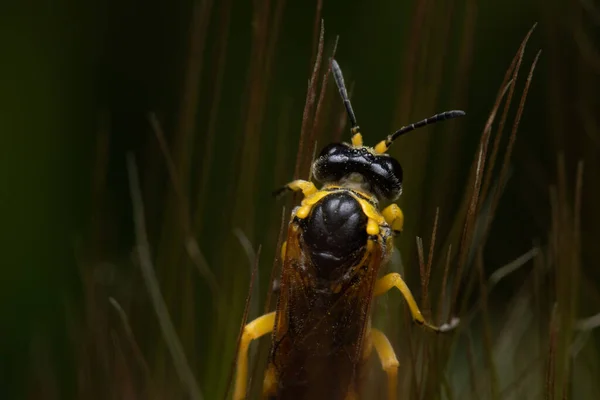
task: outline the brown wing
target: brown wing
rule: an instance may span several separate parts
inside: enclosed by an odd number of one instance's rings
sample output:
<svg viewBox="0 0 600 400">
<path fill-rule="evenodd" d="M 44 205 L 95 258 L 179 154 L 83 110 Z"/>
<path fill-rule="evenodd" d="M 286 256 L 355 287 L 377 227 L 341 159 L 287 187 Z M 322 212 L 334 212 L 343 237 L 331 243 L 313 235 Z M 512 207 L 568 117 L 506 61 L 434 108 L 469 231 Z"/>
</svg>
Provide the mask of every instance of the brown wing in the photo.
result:
<svg viewBox="0 0 600 400">
<path fill-rule="evenodd" d="M 349 390 L 355 390 L 360 371 L 363 340 L 370 315 L 374 284 L 382 258 L 383 249 L 381 243 L 375 242 L 365 246 L 365 256 L 355 275 L 346 281 L 338 292 L 317 286 L 312 272 L 314 268 L 308 256 L 304 253 L 300 227 L 293 222 L 289 225 L 285 259 L 281 275 L 281 287 L 277 308 L 270 361 L 274 369 L 277 381 L 277 399 L 345 399 Z"/>
</svg>

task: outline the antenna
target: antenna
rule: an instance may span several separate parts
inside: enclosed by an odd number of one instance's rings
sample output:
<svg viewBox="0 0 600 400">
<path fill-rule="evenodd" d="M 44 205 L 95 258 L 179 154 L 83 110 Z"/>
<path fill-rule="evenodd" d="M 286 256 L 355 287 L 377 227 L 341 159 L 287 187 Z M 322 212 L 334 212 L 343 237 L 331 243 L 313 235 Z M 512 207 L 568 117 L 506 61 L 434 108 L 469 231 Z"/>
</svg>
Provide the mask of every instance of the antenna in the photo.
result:
<svg viewBox="0 0 600 400">
<path fill-rule="evenodd" d="M 465 111 L 459 110 L 452 110 L 441 113 L 435 115 L 417 122 L 401 128 L 376 145 L 375 150 L 376 153 L 385 153 L 389 148 L 394 141 L 400 136 L 406 133 L 414 130 L 421 127 L 442 121 L 455 118 L 466 115 Z"/>
<path fill-rule="evenodd" d="M 360 130 L 350 101 L 348 95 L 345 85 L 341 69 L 340 69 L 339 65 L 335 59 L 332 59 L 331 63 L 331 67 L 334 78 L 337 85 L 349 118 L 351 123 L 352 142 L 354 146 L 362 146 L 362 136 L 359 131 Z"/>
</svg>

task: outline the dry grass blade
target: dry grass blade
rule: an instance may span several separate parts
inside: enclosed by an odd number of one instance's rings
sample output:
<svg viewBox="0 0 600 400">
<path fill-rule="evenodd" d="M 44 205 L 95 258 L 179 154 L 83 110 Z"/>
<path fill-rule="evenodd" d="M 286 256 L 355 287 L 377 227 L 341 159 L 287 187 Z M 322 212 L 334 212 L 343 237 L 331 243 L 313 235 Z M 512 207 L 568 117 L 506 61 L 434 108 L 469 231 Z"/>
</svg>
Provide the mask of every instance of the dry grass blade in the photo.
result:
<svg viewBox="0 0 600 400">
<path fill-rule="evenodd" d="M 576 326 L 575 324 L 575 329 L 583 331 L 587 331 L 600 327 L 600 313 L 598 313 L 590 317 L 577 321 Z"/>
<path fill-rule="evenodd" d="M 446 293 L 446 289 L 448 278 L 452 249 L 452 245 L 449 245 L 448 248 L 445 266 L 444 267 L 444 272 L 442 281 L 441 292 L 440 296 L 438 300 L 438 308 L 437 323 L 440 324 L 442 323 L 443 314 L 443 305 L 445 301 Z"/>
<path fill-rule="evenodd" d="M 492 175 L 500 145 L 500 142 L 513 96 L 515 88 L 515 85 L 511 85 L 502 114 L 494 142 L 489 160 L 489 166 L 486 172 L 482 189 L 482 200 L 486 198 L 492 179 Z M 530 29 L 519 47 L 518 56 L 512 60 L 511 65 L 504 78 L 504 82 L 508 80 L 509 72 L 512 68 L 512 78 L 509 80 L 516 83 L 527 43 L 537 24 L 536 22 Z M 479 207 L 481 209 L 481 203 Z"/>
<path fill-rule="evenodd" d="M 250 266 L 252 267 L 254 263 L 256 256 L 254 250 L 250 241 L 248 238 L 240 228 L 234 228 L 233 231 L 234 234 L 237 238 L 245 253 L 248 260 Z"/>
<path fill-rule="evenodd" d="M 266 298 L 265 305 L 264 314 L 268 313 L 270 310 L 270 306 L 274 283 L 277 269 L 278 261 L 281 260 L 281 250 L 283 243 L 284 238 L 286 215 L 287 217 L 285 205 L 282 209 L 278 239 L 276 247 L 276 251 L 272 266 Z"/>
<path fill-rule="evenodd" d="M 319 97 L 317 103 L 311 131 L 309 138 L 309 143 L 315 142 L 315 150 L 316 148 L 316 136 L 320 121 L 322 107 L 326 92 L 328 81 L 331 71 L 331 62 L 335 57 L 339 40 L 339 36 L 336 36 L 331 56 L 329 60 L 328 67 L 323 77 Z M 314 153 L 313 155 L 313 161 L 314 159 Z"/>
<path fill-rule="evenodd" d="M 415 345 L 413 335 L 409 335 L 407 336 L 409 352 L 409 357 L 411 364 L 411 370 L 410 374 L 412 382 L 411 386 L 413 391 L 414 398 L 421 399 L 421 386 L 420 382 L 417 378 L 416 370 L 417 372 L 417 361 Z M 412 318 L 410 317 L 409 312 L 404 312 L 405 324 L 407 326 L 411 326 L 412 322 Z M 405 306 L 405 310 L 408 308 Z"/>
<path fill-rule="evenodd" d="M 426 268 L 426 274 L 424 290 L 423 305 L 422 305 L 424 313 L 428 318 L 431 314 L 431 311 L 428 293 L 432 267 L 434 251 L 439 219 L 439 207 L 436 207 L 436 213 L 432 231 L 431 240 Z"/>
<path fill-rule="evenodd" d="M 158 120 L 154 113 L 149 113 L 148 118 L 150 123 L 156 136 L 165 160 L 170 179 L 179 202 L 180 218 L 180 224 L 184 231 L 185 239 L 185 248 L 188 255 L 201 275 L 209 286 L 213 301 L 213 308 L 216 308 L 218 303 L 219 287 L 216 278 L 208 266 L 206 260 L 202 254 L 197 242 L 192 233 L 192 229 L 190 224 L 191 218 L 188 199 L 183 188 L 177 169 L 168 147 L 164 133 Z"/>
<path fill-rule="evenodd" d="M 227 381 L 226 390 L 223 399 L 227 399 L 228 396 L 231 389 L 231 385 L 233 381 L 233 373 L 234 373 L 237 361 L 237 355 L 243 331 L 247 321 L 252 294 L 256 275 L 258 270 L 258 266 L 261 250 L 260 244 L 256 253 L 252 270 L 248 292 L 243 313 L 242 320 L 238 335 L 236 342 L 236 346 L 234 354 L 234 358 L 231 365 Z"/>
<path fill-rule="evenodd" d="M 313 32 L 312 51 L 312 55 L 311 62 L 309 65 L 309 73 L 311 68 L 315 62 L 315 57 L 317 57 L 317 49 L 319 38 L 319 30 L 322 12 L 323 0 L 317 0 Z"/>
<path fill-rule="evenodd" d="M 164 338 L 172 358 L 174 365 L 179 377 L 193 400 L 202 400 L 203 396 L 189 365 L 181 344 L 169 315 L 168 308 L 161 294 L 159 284 L 155 274 L 147 238 L 143 205 L 136 163 L 133 155 L 128 153 L 127 162 L 131 196 L 138 253 L 143 277 L 153 305 Z"/>
<path fill-rule="evenodd" d="M 541 54 L 541 50 L 539 50 L 532 64 L 524 87 L 515 119 L 513 125 L 507 148 L 504 157 L 501 170 L 499 176 L 499 181 L 502 182 L 506 177 L 508 173 L 508 167 L 515 141 L 519 125 L 524 109 L 525 104 L 535 68 Z M 490 228 L 496 209 L 498 205 L 501 191 L 497 190 L 492 198 L 492 199 L 486 225 L 484 229 L 482 244 L 484 243 Z"/>
<path fill-rule="evenodd" d="M 467 248 L 469 241 L 467 238 L 468 228 L 471 224 L 470 215 L 473 219 L 473 205 L 476 204 L 476 197 L 477 187 L 476 183 L 480 164 L 480 156 L 474 161 L 471 170 L 471 180 L 473 180 L 473 188 L 471 194 L 470 203 L 467 197 L 463 200 L 467 206 L 467 214 L 464 221 L 462 236 L 459 251 L 459 259 L 454 286 L 450 311 L 454 313 L 457 298 L 458 290 L 462 277 L 463 267 L 467 254 Z M 480 142 L 480 155 L 483 148 L 487 148 L 487 143 L 489 139 L 492 125 L 500 105 L 507 91 L 513 82 L 509 80 L 501 89 L 498 93 L 485 125 Z M 457 229 L 459 227 L 455 225 Z M 511 66 L 509 70 L 513 67 Z"/>
<path fill-rule="evenodd" d="M 471 394 L 472 398 L 477 399 L 481 398 L 478 393 L 477 384 L 478 381 L 476 372 L 474 352 L 474 347 L 473 340 L 470 334 L 467 334 L 467 356 L 469 371 L 469 378 Z"/>
<path fill-rule="evenodd" d="M 209 178 L 215 152 L 213 148 L 214 146 L 219 109 L 221 103 L 222 91 L 227 55 L 229 36 L 229 32 L 231 17 L 231 6 L 232 0 L 224 0 L 223 2 L 221 18 L 219 22 L 220 31 L 219 38 L 219 53 L 216 64 L 215 73 L 213 80 L 215 83 L 213 91 L 207 131 L 203 143 L 205 150 L 202 159 L 202 165 L 200 168 L 200 175 L 198 193 L 206 193 L 209 182 Z M 196 226 L 200 226 L 203 213 L 206 196 L 199 196 L 198 203 L 194 213 L 194 219 Z"/>
<path fill-rule="evenodd" d="M 483 252 L 480 246 L 477 251 L 475 266 L 477 270 L 477 274 L 479 279 L 480 299 L 481 308 L 482 312 L 484 348 L 484 355 L 487 366 L 487 370 L 489 374 L 490 390 L 490 395 L 493 400 L 499 398 L 498 381 L 498 375 L 492 352 L 493 346 L 492 330 L 489 318 L 488 299 L 488 291 L 485 280 L 483 261 Z"/>
<path fill-rule="evenodd" d="M 535 247 L 530 250 L 524 254 L 520 256 L 511 262 L 495 270 L 491 275 L 488 280 L 488 290 L 490 293 L 492 289 L 498 282 L 517 270 L 539 254 L 539 247 Z"/>
<path fill-rule="evenodd" d="M 421 283 L 422 297 L 421 302 L 423 303 L 425 297 L 426 277 L 426 267 L 424 259 L 423 245 L 422 238 L 417 236 L 416 239 L 417 250 L 419 266 L 419 271 Z"/>
<path fill-rule="evenodd" d="M 114 297 L 109 297 L 109 302 L 113 307 L 116 311 L 120 319 L 131 347 L 137 360 L 137 361 L 142 368 L 146 381 L 149 386 L 153 386 L 152 378 L 150 369 L 144 356 L 136 340 L 127 315 L 121 306 Z"/>
<path fill-rule="evenodd" d="M 248 238 L 240 228 L 236 228 L 232 231 L 239 241 L 246 255 L 250 267 L 250 271 L 253 275 L 255 272 L 258 276 L 259 272 L 257 268 L 254 272 L 254 265 L 256 262 L 257 256 L 253 249 L 252 244 Z M 252 298 L 250 306 L 250 313 L 255 316 L 258 312 L 259 302 L 258 304 L 259 299 L 256 294 L 260 292 L 259 283 L 259 279 L 255 287 L 253 284 L 254 295 Z"/>
<path fill-rule="evenodd" d="M 204 51 L 213 2 L 212 0 L 205 0 L 194 4 L 188 52 L 188 62 L 183 83 L 183 90 L 180 113 L 178 119 L 178 138 L 180 139 L 178 153 L 180 155 L 186 152 L 185 146 L 187 145 L 189 138 L 193 133 L 195 125 L 195 119 L 200 89 L 200 80 L 204 63 Z M 183 161 L 189 162 L 188 157 L 176 157 Z M 182 168 L 181 171 L 188 171 L 190 168 Z M 180 167 L 187 167 L 187 165 L 183 165 Z"/>
<path fill-rule="evenodd" d="M 187 217 L 189 216 L 189 207 L 187 201 L 187 197 L 183 189 L 176 166 L 169 150 L 165 135 L 158 119 L 154 113 L 148 113 L 148 120 L 152 128 L 159 143 L 160 148 L 165 160 L 170 179 L 173 185 L 173 189 L 178 197 L 180 203 L 181 215 L 180 213 L 182 226 L 187 234 L 189 229 L 188 221 Z"/>
<path fill-rule="evenodd" d="M 462 278 L 463 269 L 468 257 L 469 250 L 472 246 L 471 241 L 475 227 L 476 216 L 486 195 L 482 189 L 482 175 L 486 166 L 486 158 L 491 132 L 491 127 L 503 98 L 508 88 L 511 97 L 514 90 L 515 80 L 519 70 L 525 47 L 529 37 L 536 25 L 534 25 L 527 34 L 512 62 L 509 70 L 513 69 L 513 78 L 502 89 L 498 94 L 496 100 L 484 129 L 480 142 L 477 160 L 472 167 L 472 176 L 473 186 L 462 233 L 458 259 L 458 264 L 452 299 L 451 312 L 455 312 L 457 298 Z M 511 153 L 519 121 L 522 114 L 524 103 L 531 79 L 532 69 L 525 87 L 511 136 L 508 150 L 504 158 L 503 168 L 504 174 L 500 173 L 500 182 L 504 179 L 506 173 L 505 168 Z M 485 243 L 486 233 L 492 219 L 495 206 L 500 191 L 496 191 L 491 207 L 486 226 L 479 242 L 481 247 Z M 510 103 L 510 96 L 506 102 L 503 117 L 504 118 Z M 539 52 L 532 66 L 535 67 L 539 54 Z M 504 80 L 508 80 L 508 70 Z M 492 167 L 488 166 L 488 175 Z"/>
<path fill-rule="evenodd" d="M 477 303 L 462 317 L 463 324 L 469 324 L 476 316 L 481 311 L 486 312 L 484 302 L 486 301 L 496 284 L 510 274 L 516 271 L 528 262 L 536 257 L 540 252 L 539 247 L 535 247 L 530 250 L 509 263 L 497 269 L 488 279 L 486 287 L 485 283 L 483 287 L 485 290 L 485 297 L 481 296 Z M 478 253 L 480 252 L 481 248 L 478 248 Z M 477 276 L 480 277 L 479 273 Z"/>
<path fill-rule="evenodd" d="M 271 76 L 271 72 L 273 65 L 272 61 L 274 57 L 280 29 L 286 2 L 285 0 L 279 0 L 276 5 L 272 25 L 262 33 L 265 37 L 266 42 L 268 37 L 267 51 L 264 66 L 265 88 L 265 94 L 268 87 Z M 268 7 L 269 1 L 264 3 Z M 266 95 L 262 100 L 266 101 Z"/>
<path fill-rule="evenodd" d="M 557 305 L 555 304 L 553 308 L 550 324 L 549 342 L 548 351 L 548 356 L 546 372 L 545 400 L 554 400 L 555 376 L 555 364 L 558 329 L 558 316 Z"/>
<path fill-rule="evenodd" d="M 479 191 L 484 160 L 485 155 L 484 150 L 484 143 L 481 143 L 479 149 L 477 162 L 475 166 L 475 172 L 472 195 L 469 205 L 462 234 L 461 245 L 459 252 L 459 261 L 453 293 L 451 311 L 453 315 L 456 314 L 455 310 L 456 302 L 458 298 L 458 293 L 462 278 L 463 267 L 466 262 L 468 250 L 470 245 L 474 223 L 476 207 L 478 201 Z"/>
<path fill-rule="evenodd" d="M 321 26 L 319 42 L 316 60 L 314 64 L 313 71 L 309 82 L 306 100 L 302 120 L 298 151 L 298 156 L 296 163 L 294 175 L 294 179 L 298 179 L 303 176 L 306 169 L 302 162 L 303 160 L 302 154 L 304 154 L 304 150 L 310 117 L 314 103 L 315 103 L 317 81 L 323 53 L 324 41 L 324 21 L 321 19 Z"/>
<path fill-rule="evenodd" d="M 584 164 L 583 160 L 579 160 L 577 167 L 576 180 L 575 190 L 574 213 L 574 229 L 575 243 L 579 243 L 580 230 L 581 220 L 581 204 L 582 200 L 583 178 Z"/>
</svg>

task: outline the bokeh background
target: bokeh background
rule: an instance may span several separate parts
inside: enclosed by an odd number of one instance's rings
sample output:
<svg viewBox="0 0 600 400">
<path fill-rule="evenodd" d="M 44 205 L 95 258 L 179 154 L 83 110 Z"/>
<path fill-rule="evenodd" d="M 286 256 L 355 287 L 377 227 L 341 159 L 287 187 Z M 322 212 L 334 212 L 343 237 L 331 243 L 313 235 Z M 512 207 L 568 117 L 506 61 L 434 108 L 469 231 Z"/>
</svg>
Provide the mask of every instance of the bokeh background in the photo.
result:
<svg viewBox="0 0 600 400">
<path fill-rule="evenodd" d="M 247 317 L 254 318 L 269 308 L 271 271 L 279 265 L 275 259 L 283 205 L 288 214 L 296 199 L 276 200 L 270 192 L 295 177 L 307 177 L 313 149 L 334 140 L 349 140 L 344 112 L 331 78 L 326 84 L 317 118 L 315 111 L 337 36 L 336 51 L 366 143 L 373 144 L 401 126 L 448 109 L 465 109 L 467 117 L 420 130 L 398 140 L 390 151 L 404 166 L 405 190 L 400 202 L 407 220 L 392 267 L 401 270 L 429 316 L 443 322 L 452 313 L 462 317 L 461 327 L 449 337 L 435 337 L 411 325 L 399 293 L 377 301 L 376 322 L 389 336 L 401 359 L 401 398 L 495 399 L 504 398 L 600 398 L 597 315 L 600 311 L 599 227 L 600 121 L 600 8 L 591 1 L 335 1 L 263 0 L 126 1 L 30 2 L 2 5 L 0 83 L 0 247 L 0 397 L 8 399 L 126 399 L 225 398 L 256 252 L 261 249 Z M 163 334 L 137 252 L 126 156 L 133 153 L 139 173 L 152 266 L 178 339 Z M 500 107 L 492 127 L 484 171 L 474 169 L 488 117 L 521 41 L 537 21 L 523 54 L 521 69 L 505 95 L 513 99 L 500 137 L 504 106 Z M 268 340 L 264 338 L 253 350 L 252 394 L 259 392 Z M 427 261 L 435 219 L 437 225 L 430 277 L 423 282 L 416 237 L 422 237 Z M 541 48 L 516 136 L 510 135 L 530 68 Z M 367 398 L 378 398 L 383 374 L 374 362 Z M 321 64 L 311 84 L 322 17 L 325 29 Z M 180 341 L 185 360 L 174 360 L 168 345 Z M 315 103 L 304 115 L 306 96 L 315 88 Z M 471 214 L 465 210 L 479 190 L 484 191 Z M 181 364 L 194 378 L 182 379 Z"/>
</svg>

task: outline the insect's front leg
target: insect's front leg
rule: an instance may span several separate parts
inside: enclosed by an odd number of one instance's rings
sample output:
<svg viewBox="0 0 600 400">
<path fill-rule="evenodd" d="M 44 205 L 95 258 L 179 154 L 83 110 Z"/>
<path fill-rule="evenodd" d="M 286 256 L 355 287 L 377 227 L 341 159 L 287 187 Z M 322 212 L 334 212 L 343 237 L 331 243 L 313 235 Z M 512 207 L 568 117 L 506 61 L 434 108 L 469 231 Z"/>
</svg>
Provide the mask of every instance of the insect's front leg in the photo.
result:
<svg viewBox="0 0 600 400">
<path fill-rule="evenodd" d="M 303 180 L 295 180 L 291 182 L 273 192 L 273 196 L 279 196 L 286 191 L 302 191 L 305 198 L 317 192 L 318 190 L 312 182 Z"/>
<path fill-rule="evenodd" d="M 399 206 L 395 204 L 391 204 L 382 211 L 382 214 L 385 220 L 390 226 L 394 233 L 400 233 L 403 228 L 404 218 L 403 213 L 399 207 Z"/>
<path fill-rule="evenodd" d="M 251 341 L 259 338 L 264 335 L 273 331 L 275 320 L 275 312 L 271 312 L 260 317 L 247 324 L 244 328 L 241 338 L 238 352 L 236 380 L 235 383 L 234 400 L 243 400 L 246 396 L 248 372 L 248 350 Z"/>
</svg>

